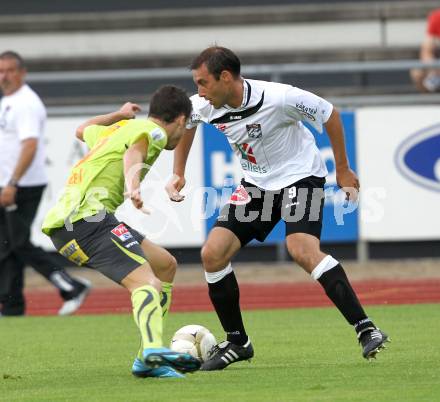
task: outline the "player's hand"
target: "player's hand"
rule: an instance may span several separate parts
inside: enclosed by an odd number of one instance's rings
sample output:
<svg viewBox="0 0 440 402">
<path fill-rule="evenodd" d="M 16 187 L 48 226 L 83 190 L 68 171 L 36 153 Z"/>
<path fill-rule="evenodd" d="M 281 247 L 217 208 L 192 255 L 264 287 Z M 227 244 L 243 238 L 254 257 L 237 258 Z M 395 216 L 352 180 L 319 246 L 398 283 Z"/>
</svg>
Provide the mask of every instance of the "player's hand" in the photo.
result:
<svg viewBox="0 0 440 402">
<path fill-rule="evenodd" d="M 140 189 L 138 189 L 131 192 L 125 192 L 124 195 L 125 197 L 130 198 L 134 206 L 142 212 L 147 215 L 151 215 L 151 210 L 144 206 L 143 200 L 141 198 Z"/>
<path fill-rule="evenodd" d="M 123 114 L 125 118 L 130 119 L 131 119 L 135 118 L 136 114 L 137 113 L 141 111 L 141 110 L 140 106 L 134 103 L 128 102 L 121 107 L 119 111 Z"/>
<path fill-rule="evenodd" d="M 0 194 L 0 205 L 4 207 L 10 206 L 15 204 L 17 188 L 14 186 L 6 185 L 3 189 Z"/>
<path fill-rule="evenodd" d="M 184 195 L 180 194 L 181 189 L 185 186 L 186 181 L 184 177 L 173 174 L 173 175 L 165 187 L 165 189 L 171 201 L 177 202 L 181 202 L 185 199 Z"/>
<path fill-rule="evenodd" d="M 140 189 L 139 188 L 134 190 L 126 192 L 125 194 L 131 201 L 135 208 L 140 209 L 142 209 L 143 205 L 143 201 L 141 197 Z"/>
<path fill-rule="evenodd" d="M 346 192 L 346 200 L 356 201 L 357 199 L 360 187 L 359 181 L 357 175 L 349 167 L 344 169 L 340 169 L 336 171 L 336 178 L 338 186 L 344 191 Z"/>
</svg>

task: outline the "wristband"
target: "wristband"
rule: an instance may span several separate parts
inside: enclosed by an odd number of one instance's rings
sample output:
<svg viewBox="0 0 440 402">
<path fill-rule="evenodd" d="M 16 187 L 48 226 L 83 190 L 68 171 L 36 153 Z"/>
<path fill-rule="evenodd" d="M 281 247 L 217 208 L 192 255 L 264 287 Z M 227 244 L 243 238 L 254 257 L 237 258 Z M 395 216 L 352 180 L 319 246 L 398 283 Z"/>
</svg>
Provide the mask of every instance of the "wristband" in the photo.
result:
<svg viewBox="0 0 440 402">
<path fill-rule="evenodd" d="M 8 181 L 7 185 L 9 186 L 16 187 L 18 186 L 18 180 L 16 180 L 12 178 Z"/>
</svg>

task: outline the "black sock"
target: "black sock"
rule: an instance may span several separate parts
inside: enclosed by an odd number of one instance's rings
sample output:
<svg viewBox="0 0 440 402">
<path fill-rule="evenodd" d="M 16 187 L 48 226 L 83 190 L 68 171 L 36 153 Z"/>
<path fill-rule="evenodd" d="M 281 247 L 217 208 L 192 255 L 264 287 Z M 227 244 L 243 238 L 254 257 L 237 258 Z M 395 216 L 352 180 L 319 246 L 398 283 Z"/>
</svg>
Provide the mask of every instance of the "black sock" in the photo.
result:
<svg viewBox="0 0 440 402">
<path fill-rule="evenodd" d="M 366 315 L 341 265 L 339 263 L 337 266 L 323 273 L 318 280 L 323 287 L 327 295 L 351 325 L 361 324 L 362 328 L 360 330 L 364 328 L 363 324 L 369 322 L 371 326 L 373 324 Z"/>
<path fill-rule="evenodd" d="M 358 337 L 365 332 L 369 332 L 377 328 L 375 327 L 374 323 L 368 318 L 365 319 L 360 321 L 354 324 L 354 326 L 355 330 L 358 335 Z"/>
<path fill-rule="evenodd" d="M 53 285 L 58 288 L 63 298 L 65 298 L 65 295 L 74 295 L 78 289 L 82 290 L 83 286 L 76 281 L 71 277 L 62 269 L 53 270 L 48 278 Z"/>
<path fill-rule="evenodd" d="M 248 339 L 244 328 L 239 303 L 239 287 L 234 272 L 231 272 L 219 281 L 214 283 L 208 283 L 210 299 L 215 309 L 221 323 L 227 335 L 227 340 L 232 343 L 239 345 L 244 345 Z"/>
</svg>

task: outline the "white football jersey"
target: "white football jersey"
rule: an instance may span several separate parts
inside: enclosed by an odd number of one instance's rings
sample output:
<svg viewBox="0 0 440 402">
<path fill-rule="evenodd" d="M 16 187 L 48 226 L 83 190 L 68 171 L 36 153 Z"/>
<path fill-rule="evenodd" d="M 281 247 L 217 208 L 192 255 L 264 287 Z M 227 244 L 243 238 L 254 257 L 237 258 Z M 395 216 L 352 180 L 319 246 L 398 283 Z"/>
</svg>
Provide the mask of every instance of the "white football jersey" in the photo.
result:
<svg viewBox="0 0 440 402">
<path fill-rule="evenodd" d="M 191 97 L 193 109 L 187 128 L 191 128 L 202 122 L 212 124 L 226 136 L 230 145 L 240 160 L 245 180 L 265 190 L 278 190 L 309 176 L 325 177 L 328 173 L 324 162 L 321 157 L 312 133 L 301 123 L 305 120 L 320 132 L 332 113 L 333 107 L 329 102 L 309 92 L 284 84 L 245 79 L 244 83 L 243 104 L 235 109 L 226 106 L 216 109 L 206 100 L 196 94 Z"/>
</svg>

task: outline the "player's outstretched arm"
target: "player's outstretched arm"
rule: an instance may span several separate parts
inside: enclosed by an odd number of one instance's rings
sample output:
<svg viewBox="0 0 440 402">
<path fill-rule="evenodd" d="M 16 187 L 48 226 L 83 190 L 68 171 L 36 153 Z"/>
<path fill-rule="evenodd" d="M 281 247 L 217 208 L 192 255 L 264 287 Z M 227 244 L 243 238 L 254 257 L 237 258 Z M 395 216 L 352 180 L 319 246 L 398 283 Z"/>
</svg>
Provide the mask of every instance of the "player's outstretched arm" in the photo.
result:
<svg viewBox="0 0 440 402">
<path fill-rule="evenodd" d="M 349 163 L 346 151 L 343 125 L 339 113 L 335 107 L 333 110 L 328 120 L 325 124 L 325 127 L 330 139 L 331 144 L 335 160 L 336 175 L 337 183 L 341 188 L 347 192 L 347 196 L 351 199 L 355 199 L 359 190 L 359 181 L 356 174 L 350 169 Z"/>
<path fill-rule="evenodd" d="M 84 131 L 88 126 L 93 125 L 98 125 L 107 126 L 112 124 L 118 121 L 126 119 L 131 119 L 135 117 L 137 112 L 142 111 L 139 105 L 130 102 L 126 102 L 119 110 L 108 114 L 96 116 L 88 120 L 79 126 L 76 131 L 76 136 L 79 140 L 84 141 L 83 137 Z"/>
<path fill-rule="evenodd" d="M 187 159 L 195 136 L 196 128 L 190 128 L 192 129 L 187 129 L 185 134 L 183 135 L 174 151 L 174 159 L 173 176 L 167 184 L 165 188 L 169 197 L 172 201 L 179 202 L 184 200 L 184 196 L 180 194 L 181 189 L 183 188 L 186 182 L 184 177 Z"/>
</svg>

